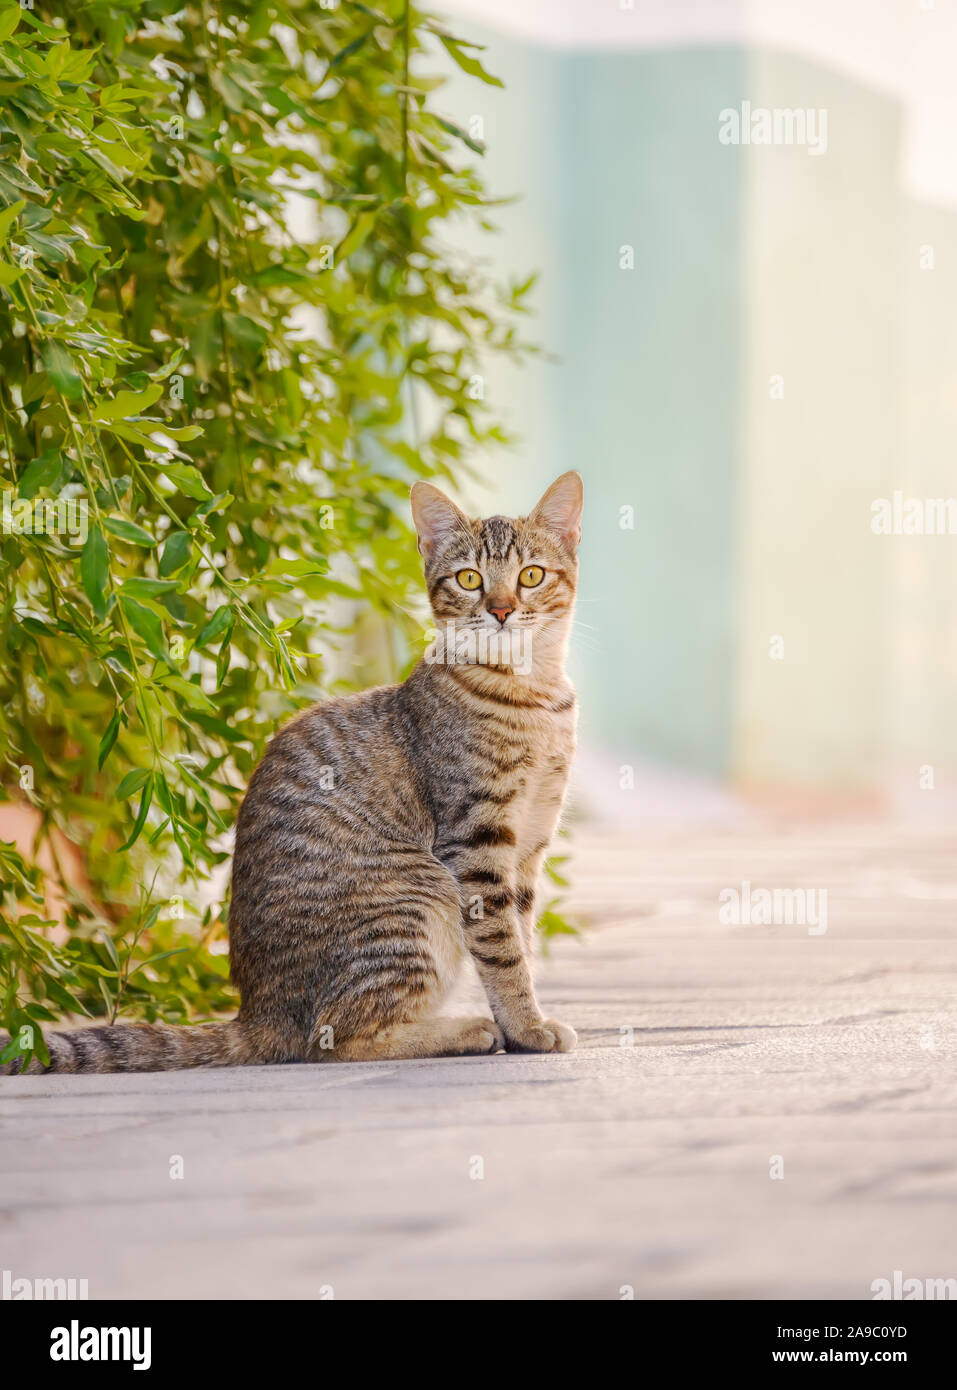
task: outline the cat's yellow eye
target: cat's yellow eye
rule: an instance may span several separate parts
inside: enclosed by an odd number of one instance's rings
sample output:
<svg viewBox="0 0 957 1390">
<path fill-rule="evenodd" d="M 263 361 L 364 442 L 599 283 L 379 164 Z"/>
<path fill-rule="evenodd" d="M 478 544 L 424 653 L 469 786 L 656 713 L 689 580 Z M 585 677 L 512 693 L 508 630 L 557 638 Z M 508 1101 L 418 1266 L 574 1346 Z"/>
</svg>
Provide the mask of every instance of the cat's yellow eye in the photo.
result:
<svg viewBox="0 0 957 1390">
<path fill-rule="evenodd" d="M 463 569 L 457 573 L 456 578 L 462 588 L 471 591 L 479 589 L 482 585 L 482 579 L 480 574 L 473 569 Z"/>
<path fill-rule="evenodd" d="M 545 572 L 539 565 L 526 566 L 520 573 L 519 578 L 520 584 L 524 587 L 536 587 L 543 581 Z"/>
</svg>

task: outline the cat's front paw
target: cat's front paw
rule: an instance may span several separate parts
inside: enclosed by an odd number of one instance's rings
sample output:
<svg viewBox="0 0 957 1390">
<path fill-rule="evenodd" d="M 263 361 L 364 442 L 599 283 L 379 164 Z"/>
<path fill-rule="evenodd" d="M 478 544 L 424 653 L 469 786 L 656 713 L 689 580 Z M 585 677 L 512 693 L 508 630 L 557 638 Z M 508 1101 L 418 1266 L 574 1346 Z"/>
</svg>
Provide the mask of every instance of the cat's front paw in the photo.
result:
<svg viewBox="0 0 957 1390">
<path fill-rule="evenodd" d="M 544 1019 L 519 1033 L 507 1035 L 506 1046 L 508 1051 L 529 1052 L 568 1052 L 574 1050 L 577 1044 L 577 1034 L 571 1027 L 553 1019 Z"/>
<path fill-rule="evenodd" d="M 480 1016 L 461 1020 L 461 1035 L 459 1040 L 463 1054 L 474 1054 L 493 1053 L 504 1049 L 506 1045 L 504 1034 L 491 1018 Z"/>
</svg>

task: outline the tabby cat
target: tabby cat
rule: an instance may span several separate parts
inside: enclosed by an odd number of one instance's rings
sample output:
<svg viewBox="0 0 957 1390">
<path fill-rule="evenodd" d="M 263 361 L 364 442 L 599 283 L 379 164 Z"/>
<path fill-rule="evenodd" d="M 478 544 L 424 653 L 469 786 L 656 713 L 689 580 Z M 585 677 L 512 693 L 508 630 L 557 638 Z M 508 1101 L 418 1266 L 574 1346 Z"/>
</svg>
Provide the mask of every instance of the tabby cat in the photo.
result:
<svg viewBox="0 0 957 1390">
<path fill-rule="evenodd" d="M 395 1059 L 516 1051 L 569 1051 L 577 1042 L 573 1028 L 543 1016 L 531 982 L 536 882 L 561 809 L 575 741 L 576 699 L 563 669 L 576 588 L 582 505 L 582 478 L 572 471 L 556 480 L 527 518 L 470 520 L 437 487 L 417 481 L 411 503 L 438 639 L 404 683 L 329 701 L 299 714 L 277 734 L 252 779 L 237 822 L 229 920 L 231 969 L 242 1000 L 237 1020 L 179 1028 L 146 1024 L 102 1026 L 49 1036 L 50 1069 L 59 1072 L 141 1071 L 299 1061 Z M 476 967 L 494 1017 L 453 1017 L 440 1012 L 468 954 Z"/>
</svg>

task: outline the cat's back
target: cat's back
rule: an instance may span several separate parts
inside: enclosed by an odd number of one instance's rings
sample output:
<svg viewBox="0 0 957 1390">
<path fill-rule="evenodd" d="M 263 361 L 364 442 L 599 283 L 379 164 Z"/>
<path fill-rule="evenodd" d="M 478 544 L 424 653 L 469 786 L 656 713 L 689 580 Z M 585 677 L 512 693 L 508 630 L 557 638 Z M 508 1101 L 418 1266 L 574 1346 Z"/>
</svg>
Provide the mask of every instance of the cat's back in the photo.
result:
<svg viewBox="0 0 957 1390">
<path fill-rule="evenodd" d="M 267 838 L 288 842 L 333 830 L 357 838 L 380 834 L 386 824 L 417 839 L 424 830 L 424 815 L 415 793 L 414 772 L 406 752 L 397 686 L 379 687 L 319 703 L 292 718 L 274 737 L 250 782 L 237 825 L 237 855 Z"/>
</svg>

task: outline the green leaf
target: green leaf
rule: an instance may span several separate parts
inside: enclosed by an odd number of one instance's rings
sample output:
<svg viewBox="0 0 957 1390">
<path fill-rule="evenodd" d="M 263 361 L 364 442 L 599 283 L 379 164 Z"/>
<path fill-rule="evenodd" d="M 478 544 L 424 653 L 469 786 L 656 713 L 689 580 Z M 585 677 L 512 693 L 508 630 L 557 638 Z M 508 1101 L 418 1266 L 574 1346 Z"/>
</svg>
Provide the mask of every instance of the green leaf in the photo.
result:
<svg viewBox="0 0 957 1390">
<path fill-rule="evenodd" d="M 69 40 L 66 39 L 62 42 L 51 45 L 44 56 L 43 65 L 46 73 L 55 78 L 61 73 L 69 52 L 70 47 Z"/>
<path fill-rule="evenodd" d="M 109 550 L 105 539 L 98 525 L 94 525 L 89 531 L 87 539 L 82 550 L 80 564 L 82 585 L 98 620 L 102 620 L 106 615 L 109 574 Z"/>
<path fill-rule="evenodd" d="M 152 598 L 158 595 L 175 591 L 179 588 L 178 580 L 156 579 L 144 576 L 136 576 L 123 582 L 121 589 L 122 593 L 135 597 L 141 597 Z"/>
<path fill-rule="evenodd" d="M 106 529 L 121 539 L 130 543 L 149 548 L 155 547 L 156 541 L 150 533 L 140 526 L 124 518 L 106 517 L 103 523 Z"/>
<path fill-rule="evenodd" d="M 115 944 L 112 938 L 108 932 L 101 928 L 99 933 L 112 963 L 116 971 L 119 972 L 121 968 L 119 957 L 117 953 Z"/>
<path fill-rule="evenodd" d="M 180 695 L 191 708 L 205 711 L 211 713 L 215 713 L 215 707 L 199 685 L 174 674 L 166 674 L 161 679 L 162 685 Z"/>
<path fill-rule="evenodd" d="M 440 127 L 460 140 L 476 153 L 484 156 L 486 149 L 484 142 L 475 139 L 469 135 L 467 131 L 447 118 L 436 115 L 435 118 Z"/>
<path fill-rule="evenodd" d="M 457 66 L 463 71 L 469 75 L 477 78 L 486 84 L 501 88 L 505 85 L 500 79 L 488 73 L 477 58 L 471 56 L 465 52 L 466 48 L 482 50 L 484 46 L 463 41 L 439 32 L 438 37 Z"/>
<path fill-rule="evenodd" d="M 145 390 L 137 392 L 122 390 L 117 393 L 114 399 L 98 402 L 93 412 L 93 419 L 98 422 L 103 422 L 130 418 L 140 415 L 159 399 L 163 394 L 163 386 L 158 384 L 148 386 Z"/>
<path fill-rule="evenodd" d="M 50 384 L 47 374 L 41 370 L 37 370 L 31 373 L 22 388 L 22 402 L 25 407 L 42 398 L 46 393 Z"/>
<path fill-rule="evenodd" d="M 61 395 L 70 400 L 77 399 L 82 395 L 82 382 L 70 353 L 62 344 L 54 340 L 48 340 L 43 346 L 41 354 L 47 374 Z"/>
<path fill-rule="evenodd" d="M 51 488 L 62 472 L 62 457 L 59 449 L 51 449 L 31 461 L 19 480 L 18 493 L 22 498 L 31 499 L 43 488 Z"/>
<path fill-rule="evenodd" d="M 101 770 L 108 756 L 116 741 L 120 725 L 120 711 L 116 708 L 99 745 L 97 764 L 98 770 Z"/>
<path fill-rule="evenodd" d="M 233 495 L 228 492 L 218 494 L 211 500 L 202 503 L 192 514 L 194 518 L 203 520 L 211 514 L 218 511 L 225 511 L 234 500 Z"/>
<path fill-rule="evenodd" d="M 125 800 L 135 792 L 141 789 L 152 775 L 148 769 L 136 769 L 127 773 L 120 783 L 114 794 L 116 800 Z"/>
<path fill-rule="evenodd" d="M 163 472 L 174 482 L 182 493 L 197 500 L 211 499 L 214 495 L 206 485 L 198 469 L 191 465 L 176 463 L 163 463 Z"/>
<path fill-rule="evenodd" d="M 52 975 L 47 975 L 44 982 L 47 997 L 59 1004 L 62 1009 L 69 1013 L 79 1013 L 89 1016 L 89 1010 L 77 993 L 69 991 Z"/>
<path fill-rule="evenodd" d="M 188 948 L 183 947 L 173 949 L 161 952 L 144 960 L 137 963 L 128 973 L 127 978 L 131 978 L 133 974 L 142 969 L 153 966 L 162 960 L 170 958 L 185 953 Z"/>
<path fill-rule="evenodd" d="M 119 596 L 120 605 L 127 620 L 132 628 L 143 641 L 150 653 L 159 659 L 166 660 L 167 656 L 163 635 L 162 624 L 157 615 L 135 599 L 122 592 Z"/>
<path fill-rule="evenodd" d="M 331 71 L 362 48 L 374 31 L 374 27 L 356 37 L 337 52 L 330 61 L 328 65 L 328 71 Z"/>
<path fill-rule="evenodd" d="M 161 425 L 154 426 L 152 433 L 157 434 L 161 433 L 170 438 L 180 442 L 186 442 L 194 440 L 202 436 L 204 432 L 202 427 L 197 425 L 179 426 L 173 426 L 164 421 Z"/>
<path fill-rule="evenodd" d="M 23 1050 L 21 1046 L 21 1041 L 19 1036 L 12 1036 L 0 1054 L 0 1063 L 9 1063 L 14 1061 L 23 1056 Z"/>
<path fill-rule="evenodd" d="M 14 33 L 18 26 L 20 18 L 20 5 L 12 4 L 0 12 L 0 41 L 5 41 Z"/>
<path fill-rule="evenodd" d="M 363 245 L 371 234 L 376 222 L 376 213 L 366 212 L 359 215 L 347 234 L 336 248 L 336 260 L 341 263 L 346 260 Z"/>
<path fill-rule="evenodd" d="M 186 531 L 175 531 L 169 537 L 165 544 L 159 565 L 159 575 L 166 576 L 174 573 L 185 565 L 190 558 L 191 546 L 191 538 Z"/>
<path fill-rule="evenodd" d="M 196 639 L 195 646 L 200 647 L 208 645 L 231 625 L 233 621 L 233 613 L 229 604 L 224 604 L 218 609 L 202 629 Z"/>
<path fill-rule="evenodd" d="M 139 837 L 145 824 L 148 812 L 151 804 L 154 780 L 151 773 L 144 784 L 137 816 L 129 838 L 120 848 L 120 852 L 124 852 L 132 846 Z"/>
</svg>

